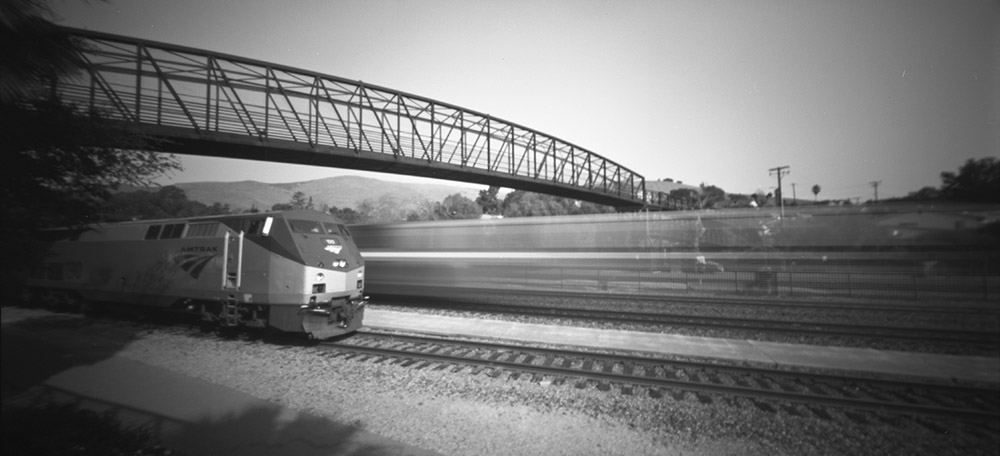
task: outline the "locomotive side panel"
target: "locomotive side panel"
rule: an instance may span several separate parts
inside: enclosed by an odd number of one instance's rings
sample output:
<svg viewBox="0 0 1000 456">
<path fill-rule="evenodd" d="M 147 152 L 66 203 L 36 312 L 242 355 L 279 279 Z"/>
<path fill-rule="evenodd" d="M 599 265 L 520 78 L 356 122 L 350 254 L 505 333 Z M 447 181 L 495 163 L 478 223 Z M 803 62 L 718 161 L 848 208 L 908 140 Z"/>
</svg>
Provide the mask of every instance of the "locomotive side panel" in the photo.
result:
<svg viewBox="0 0 1000 456">
<path fill-rule="evenodd" d="M 168 307 L 183 298 L 208 299 L 209 284 L 221 283 L 221 241 L 207 237 L 193 238 L 182 238 L 183 231 L 164 239 L 149 238 L 150 226 L 134 224 L 99 227 L 83 233 L 76 238 L 59 241 L 54 244 L 45 260 L 42 274 L 36 274 L 28 284 L 34 287 L 75 291 L 82 299 L 91 301 Z M 184 224 L 172 224 L 180 230 L 184 230 Z M 70 273 L 51 274 L 59 269 Z"/>
</svg>

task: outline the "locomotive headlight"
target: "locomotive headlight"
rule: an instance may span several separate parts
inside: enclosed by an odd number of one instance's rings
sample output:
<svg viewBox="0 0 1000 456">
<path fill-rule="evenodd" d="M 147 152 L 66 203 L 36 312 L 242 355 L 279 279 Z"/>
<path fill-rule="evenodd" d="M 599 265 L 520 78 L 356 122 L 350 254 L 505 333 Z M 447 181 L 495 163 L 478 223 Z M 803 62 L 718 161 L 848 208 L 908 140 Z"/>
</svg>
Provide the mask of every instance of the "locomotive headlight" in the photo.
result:
<svg viewBox="0 0 1000 456">
<path fill-rule="evenodd" d="M 316 281 L 319 282 L 323 281 L 325 278 L 325 274 L 321 272 L 316 274 Z"/>
</svg>

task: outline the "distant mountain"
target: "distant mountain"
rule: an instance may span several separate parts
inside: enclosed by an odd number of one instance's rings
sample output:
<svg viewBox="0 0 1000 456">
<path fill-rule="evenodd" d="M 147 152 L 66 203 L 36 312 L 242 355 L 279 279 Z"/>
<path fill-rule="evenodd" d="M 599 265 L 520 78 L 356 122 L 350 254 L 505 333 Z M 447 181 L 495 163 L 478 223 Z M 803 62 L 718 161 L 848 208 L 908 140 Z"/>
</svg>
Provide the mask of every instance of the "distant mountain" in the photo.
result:
<svg viewBox="0 0 1000 456">
<path fill-rule="evenodd" d="M 172 184 L 184 191 L 189 199 L 210 205 L 216 202 L 228 204 L 235 212 L 253 207 L 263 210 L 269 210 L 274 204 L 290 202 L 293 194 L 300 191 L 308 197 L 312 197 L 315 207 L 320 208 L 324 204 L 331 206 L 357 208 L 359 203 L 366 199 L 377 199 L 385 195 L 391 195 L 402 202 L 415 203 L 423 200 L 438 202 L 450 195 L 457 193 L 474 200 L 480 190 L 462 187 L 433 184 L 419 184 L 394 182 L 358 176 L 339 176 L 302 182 L 269 184 L 255 181 L 223 182 L 197 182 Z"/>
</svg>

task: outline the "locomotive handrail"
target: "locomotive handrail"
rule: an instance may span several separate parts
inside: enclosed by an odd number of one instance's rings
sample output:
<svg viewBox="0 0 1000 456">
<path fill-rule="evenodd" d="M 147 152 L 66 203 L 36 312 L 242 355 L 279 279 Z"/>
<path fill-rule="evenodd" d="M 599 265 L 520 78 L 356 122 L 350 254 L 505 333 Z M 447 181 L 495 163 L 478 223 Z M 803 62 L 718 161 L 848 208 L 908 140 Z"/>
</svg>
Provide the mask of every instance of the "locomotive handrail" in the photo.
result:
<svg viewBox="0 0 1000 456">
<path fill-rule="evenodd" d="M 513 122 L 437 100 L 345 78 L 227 54 L 92 31 L 68 28 L 64 29 L 84 42 L 82 56 L 87 68 L 77 77 L 63 78 L 55 89 L 65 101 L 103 111 L 113 119 L 139 124 L 170 140 L 199 141 L 218 147 L 227 144 L 269 148 L 269 160 L 281 161 L 285 149 L 296 149 L 316 153 L 295 162 L 317 163 L 317 154 L 341 154 L 358 168 L 416 175 L 433 175 L 429 169 L 459 170 L 446 178 L 490 183 L 521 184 L 520 188 L 539 190 L 622 207 L 668 206 L 668 197 L 664 193 L 646 191 L 644 177 L 626 167 L 572 143 Z M 221 152 L 180 149 L 173 152 L 212 155 Z M 246 148 L 239 152 L 220 155 L 233 157 L 246 152 Z"/>
</svg>

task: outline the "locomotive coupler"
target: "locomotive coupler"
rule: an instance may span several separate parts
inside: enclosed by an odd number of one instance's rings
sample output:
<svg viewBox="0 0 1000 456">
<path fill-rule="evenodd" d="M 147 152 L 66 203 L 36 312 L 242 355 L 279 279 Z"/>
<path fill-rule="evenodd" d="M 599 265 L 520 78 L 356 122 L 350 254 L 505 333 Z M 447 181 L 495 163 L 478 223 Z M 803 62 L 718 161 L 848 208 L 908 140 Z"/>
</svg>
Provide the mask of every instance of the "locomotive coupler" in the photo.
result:
<svg viewBox="0 0 1000 456">
<path fill-rule="evenodd" d="M 346 304 L 342 309 L 338 318 L 340 321 L 339 326 L 346 328 L 350 325 L 358 311 L 368 304 L 368 297 L 364 296 L 363 298 L 357 299 L 349 299 Z M 334 318 L 330 318 L 330 322 L 334 322 Z"/>
<path fill-rule="evenodd" d="M 345 328 L 349 326 L 358 311 L 368 304 L 368 295 L 361 298 L 347 300 L 345 304 L 335 307 L 333 298 L 329 303 L 325 303 L 321 308 L 319 304 L 309 304 L 300 306 L 300 313 L 307 313 L 327 317 L 328 324 L 337 322 L 339 326 Z"/>
</svg>

